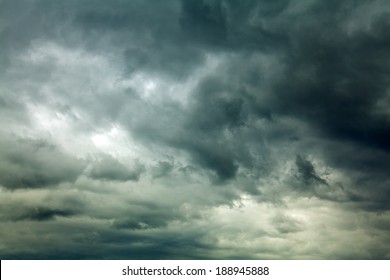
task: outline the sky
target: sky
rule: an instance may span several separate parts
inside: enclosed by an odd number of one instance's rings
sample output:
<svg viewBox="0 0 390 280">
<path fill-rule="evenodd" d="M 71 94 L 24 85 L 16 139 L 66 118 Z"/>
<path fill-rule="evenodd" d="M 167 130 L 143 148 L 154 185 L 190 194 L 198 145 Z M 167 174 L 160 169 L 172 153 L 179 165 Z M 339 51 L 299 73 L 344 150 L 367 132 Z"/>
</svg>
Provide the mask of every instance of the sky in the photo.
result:
<svg viewBox="0 0 390 280">
<path fill-rule="evenodd" d="M 180 1 L 124 0 L 101 1 L 97 0 L 0 0 L 0 259 L 390 259 L 390 2 L 386 0 L 244 0 L 184 0 Z"/>
</svg>

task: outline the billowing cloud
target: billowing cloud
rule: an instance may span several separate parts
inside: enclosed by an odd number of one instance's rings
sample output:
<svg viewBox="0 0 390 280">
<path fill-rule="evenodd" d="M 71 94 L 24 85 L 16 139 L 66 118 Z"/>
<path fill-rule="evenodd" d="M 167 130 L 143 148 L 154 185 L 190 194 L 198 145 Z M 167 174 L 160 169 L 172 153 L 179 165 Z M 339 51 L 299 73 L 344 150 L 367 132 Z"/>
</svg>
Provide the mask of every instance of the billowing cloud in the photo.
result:
<svg viewBox="0 0 390 280">
<path fill-rule="evenodd" d="M 263 0 L 242 2 L 230 0 L 114 1 L 91 1 L 7 0 L 0 3 L 0 209 L 0 257 L 7 259 L 102 259 L 389 259 L 390 187 L 389 168 L 390 118 L 389 74 L 390 62 L 389 20 L 390 4 L 385 0 L 361 1 L 333 1 Z"/>
</svg>

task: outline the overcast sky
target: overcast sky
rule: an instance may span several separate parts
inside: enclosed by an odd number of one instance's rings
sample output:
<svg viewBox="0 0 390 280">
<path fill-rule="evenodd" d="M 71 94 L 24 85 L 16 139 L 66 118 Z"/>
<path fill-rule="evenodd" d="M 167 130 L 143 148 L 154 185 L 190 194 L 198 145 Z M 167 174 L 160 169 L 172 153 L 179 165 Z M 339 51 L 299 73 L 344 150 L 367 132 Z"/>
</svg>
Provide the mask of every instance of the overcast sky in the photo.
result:
<svg viewBox="0 0 390 280">
<path fill-rule="evenodd" d="M 0 0 L 0 258 L 5 259 L 390 259 L 390 2 L 386 0 L 184 0 L 180 1 L 106 0 Z"/>
</svg>

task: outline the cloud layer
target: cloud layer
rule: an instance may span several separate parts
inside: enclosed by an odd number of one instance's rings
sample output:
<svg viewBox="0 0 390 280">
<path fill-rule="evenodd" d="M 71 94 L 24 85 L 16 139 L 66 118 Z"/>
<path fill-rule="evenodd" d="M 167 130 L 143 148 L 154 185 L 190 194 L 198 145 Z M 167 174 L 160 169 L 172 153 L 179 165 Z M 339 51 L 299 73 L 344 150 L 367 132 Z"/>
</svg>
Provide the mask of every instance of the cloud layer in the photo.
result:
<svg viewBox="0 0 390 280">
<path fill-rule="evenodd" d="M 389 259 L 390 201 L 390 82 L 388 75 L 390 68 L 389 3 L 383 0 L 309 1 L 288 0 L 266 1 L 195 0 L 169 1 L 5 1 L 0 2 L 0 154 L 0 258 L 8 259 Z"/>
</svg>

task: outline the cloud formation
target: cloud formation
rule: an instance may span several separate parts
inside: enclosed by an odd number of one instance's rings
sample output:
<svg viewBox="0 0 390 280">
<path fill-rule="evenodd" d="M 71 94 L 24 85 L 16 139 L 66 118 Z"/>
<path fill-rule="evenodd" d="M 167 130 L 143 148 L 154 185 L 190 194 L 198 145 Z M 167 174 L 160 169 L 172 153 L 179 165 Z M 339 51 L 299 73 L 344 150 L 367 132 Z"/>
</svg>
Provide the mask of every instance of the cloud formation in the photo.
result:
<svg viewBox="0 0 390 280">
<path fill-rule="evenodd" d="M 0 257 L 4 259 L 336 259 L 389 259 L 390 199 L 389 157 L 390 145 L 389 91 L 390 43 L 388 32 L 390 4 L 385 0 L 309 1 L 294 0 L 256 1 L 211 0 L 133 1 L 93 1 L 5 0 L 0 3 L 0 149 L 0 218 L 1 228 Z"/>
</svg>

